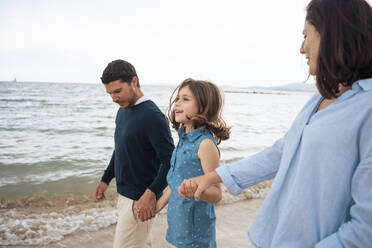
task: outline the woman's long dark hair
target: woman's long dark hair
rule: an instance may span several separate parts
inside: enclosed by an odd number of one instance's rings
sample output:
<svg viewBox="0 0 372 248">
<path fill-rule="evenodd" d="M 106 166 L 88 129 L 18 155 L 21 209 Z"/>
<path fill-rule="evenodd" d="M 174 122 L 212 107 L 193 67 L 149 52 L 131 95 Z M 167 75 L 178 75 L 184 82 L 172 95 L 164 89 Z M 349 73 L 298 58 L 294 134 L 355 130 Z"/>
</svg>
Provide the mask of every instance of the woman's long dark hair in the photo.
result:
<svg viewBox="0 0 372 248">
<path fill-rule="evenodd" d="M 320 45 L 316 73 L 316 80 L 318 89 L 322 96 L 326 98 L 335 98 L 339 92 L 339 83 L 347 87 L 352 85 L 355 81 L 372 77 L 372 9 L 368 2 L 364 0 L 311 0 L 306 8 L 307 12 L 306 21 L 312 24 L 320 35 Z"/>
<path fill-rule="evenodd" d="M 177 92 L 177 96 L 181 89 L 188 86 L 195 98 L 198 106 L 198 113 L 190 118 L 193 124 L 194 128 L 208 128 L 212 133 L 218 145 L 222 140 L 229 139 L 230 132 L 230 128 L 226 126 L 224 121 L 221 116 L 223 104 L 223 100 L 222 95 L 218 87 L 212 83 L 207 81 L 195 80 L 188 78 L 181 83 L 173 92 L 170 101 L 168 111 L 168 117 L 173 127 L 177 130 L 183 126 L 175 121 L 175 115 L 173 107 L 175 102 L 177 98 L 173 99 L 176 92 Z"/>
</svg>

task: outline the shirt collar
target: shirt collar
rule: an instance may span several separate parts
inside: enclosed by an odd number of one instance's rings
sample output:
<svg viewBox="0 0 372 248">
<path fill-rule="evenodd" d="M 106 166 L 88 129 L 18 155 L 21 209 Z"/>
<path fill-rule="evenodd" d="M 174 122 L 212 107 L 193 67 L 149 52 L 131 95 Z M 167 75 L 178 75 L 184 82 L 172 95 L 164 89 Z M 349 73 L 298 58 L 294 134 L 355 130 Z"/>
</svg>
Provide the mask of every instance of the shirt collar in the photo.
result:
<svg viewBox="0 0 372 248">
<path fill-rule="evenodd" d="M 360 80 L 356 82 L 364 91 L 371 91 L 372 89 L 372 78 L 370 78 L 366 79 Z"/>
<path fill-rule="evenodd" d="M 149 100 L 147 97 L 143 96 L 139 98 L 134 105 L 134 106 L 146 101 Z"/>
<path fill-rule="evenodd" d="M 362 91 L 371 91 L 372 89 L 372 78 L 367 78 L 369 79 L 365 79 L 359 80 L 353 83 L 351 89 L 346 91 L 341 95 L 337 98 L 335 102 L 341 102 L 349 98 Z"/>
</svg>

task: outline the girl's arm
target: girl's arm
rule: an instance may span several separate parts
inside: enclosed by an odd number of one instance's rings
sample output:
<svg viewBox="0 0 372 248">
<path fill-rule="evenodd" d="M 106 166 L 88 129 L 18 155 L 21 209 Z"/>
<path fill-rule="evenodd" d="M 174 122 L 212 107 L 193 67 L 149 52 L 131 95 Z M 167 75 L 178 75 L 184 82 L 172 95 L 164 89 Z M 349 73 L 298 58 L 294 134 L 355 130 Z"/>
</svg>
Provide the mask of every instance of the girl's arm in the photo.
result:
<svg viewBox="0 0 372 248">
<path fill-rule="evenodd" d="M 216 170 L 219 165 L 219 155 L 218 150 L 214 142 L 210 139 L 205 139 L 200 144 L 198 152 L 198 156 L 201 162 L 202 168 L 205 175 Z M 207 189 L 206 189 L 200 197 L 200 200 L 216 203 L 221 200 L 222 194 L 220 184 L 213 184 Z M 183 187 L 183 189 L 179 189 L 179 192 L 188 192 L 180 195 L 186 198 L 193 197 L 196 189 L 194 184 L 190 180 L 185 180 L 185 182 L 181 184 L 180 188 Z"/>
<path fill-rule="evenodd" d="M 155 212 L 156 214 L 162 210 L 168 203 L 171 194 L 171 190 L 169 186 L 167 186 L 163 192 L 162 196 L 159 198 L 156 204 L 156 208 Z"/>
</svg>

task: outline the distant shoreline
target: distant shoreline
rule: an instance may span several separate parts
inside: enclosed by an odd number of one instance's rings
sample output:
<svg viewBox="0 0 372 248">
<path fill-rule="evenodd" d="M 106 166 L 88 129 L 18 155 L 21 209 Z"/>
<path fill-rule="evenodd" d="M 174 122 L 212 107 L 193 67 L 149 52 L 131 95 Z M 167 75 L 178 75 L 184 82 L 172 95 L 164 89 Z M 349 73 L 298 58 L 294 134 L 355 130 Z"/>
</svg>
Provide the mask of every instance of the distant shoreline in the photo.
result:
<svg viewBox="0 0 372 248">
<path fill-rule="evenodd" d="M 300 82 L 302 83 L 294 83 L 276 86 L 269 86 L 265 87 L 257 86 L 250 86 L 244 87 L 238 86 L 224 85 L 218 86 L 226 93 L 233 93 L 256 94 L 266 94 L 287 95 L 287 92 L 316 92 L 316 87 L 312 84 L 307 84 Z M 32 81 L 0 81 L 0 83 L 13 84 L 57 84 L 80 85 L 91 85 L 102 84 L 99 82 L 48 82 L 42 81 L 44 82 Z M 145 84 L 141 85 L 145 88 L 148 87 L 168 87 L 173 89 L 177 87 L 177 85 L 167 84 Z"/>
<path fill-rule="evenodd" d="M 230 93 L 234 94 L 238 93 L 247 94 L 268 94 L 283 95 L 287 95 L 289 94 L 281 91 L 272 92 L 256 91 L 254 90 L 250 91 L 246 91 L 224 90 L 224 93 Z"/>
</svg>

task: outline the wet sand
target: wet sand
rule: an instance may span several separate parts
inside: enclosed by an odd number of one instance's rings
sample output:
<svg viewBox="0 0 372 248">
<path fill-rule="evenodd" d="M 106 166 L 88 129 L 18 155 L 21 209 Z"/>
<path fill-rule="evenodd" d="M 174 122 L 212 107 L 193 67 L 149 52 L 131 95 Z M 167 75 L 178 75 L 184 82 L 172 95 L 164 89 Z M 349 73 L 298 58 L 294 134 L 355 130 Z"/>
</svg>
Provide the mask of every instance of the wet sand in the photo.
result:
<svg viewBox="0 0 372 248">
<path fill-rule="evenodd" d="M 218 247 L 226 248 L 235 247 L 253 247 L 250 244 L 246 233 L 254 218 L 259 208 L 262 203 L 263 199 L 249 199 L 227 204 L 216 205 L 217 225 L 216 224 L 217 243 Z M 40 246 L 31 246 L 37 248 L 45 248 L 78 247 L 101 248 L 111 248 L 115 229 L 115 224 L 95 232 L 78 231 L 68 235 L 61 241 Z M 165 237 L 167 226 L 165 213 L 160 213 L 154 223 L 152 237 L 152 248 L 162 248 L 173 247 L 166 242 Z M 16 248 L 26 247 L 27 246 L 10 246 Z"/>
</svg>

